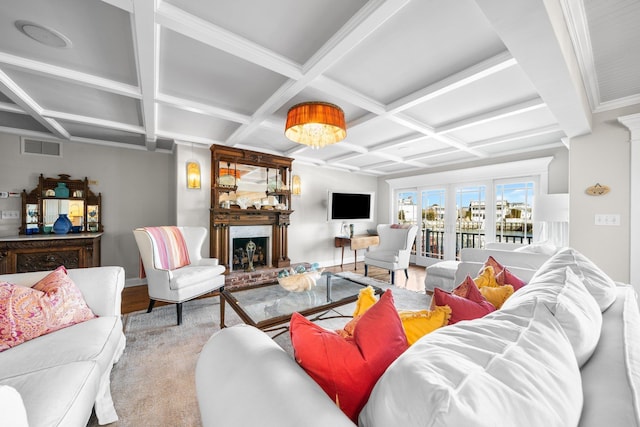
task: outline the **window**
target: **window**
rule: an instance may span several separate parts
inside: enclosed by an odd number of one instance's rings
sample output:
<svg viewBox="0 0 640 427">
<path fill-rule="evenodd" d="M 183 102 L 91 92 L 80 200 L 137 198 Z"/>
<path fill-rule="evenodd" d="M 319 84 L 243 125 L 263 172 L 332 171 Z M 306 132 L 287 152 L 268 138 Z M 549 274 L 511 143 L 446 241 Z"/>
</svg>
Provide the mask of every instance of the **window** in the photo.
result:
<svg viewBox="0 0 640 427">
<path fill-rule="evenodd" d="M 420 256 L 425 257 L 443 259 L 444 255 L 444 235 L 445 229 L 446 189 L 435 189 L 433 190 L 424 190 L 421 194 L 421 201 L 422 221 L 420 245 Z"/>
<path fill-rule="evenodd" d="M 484 247 L 487 242 L 532 243 L 534 234 L 532 213 L 533 197 L 539 195 L 539 187 L 546 188 L 550 157 L 519 161 L 391 179 L 386 181 L 393 191 L 394 220 L 419 224 L 420 228 L 417 253 L 412 261 L 419 265 L 429 265 L 441 260 L 452 260 L 458 257 L 460 249 L 467 247 Z"/>
<path fill-rule="evenodd" d="M 522 243 L 531 244 L 533 233 L 532 208 L 532 203 L 534 192 L 534 182 L 515 182 L 517 183 L 499 184 L 495 186 L 496 202 L 496 241 L 507 243 Z"/>
<path fill-rule="evenodd" d="M 486 195 L 486 188 L 483 184 L 479 186 L 460 187 L 456 189 L 456 208 L 457 212 L 456 221 L 456 258 L 459 258 L 459 253 L 460 249 L 470 247 L 475 247 L 479 248 L 484 247 L 485 227 Z"/>
</svg>

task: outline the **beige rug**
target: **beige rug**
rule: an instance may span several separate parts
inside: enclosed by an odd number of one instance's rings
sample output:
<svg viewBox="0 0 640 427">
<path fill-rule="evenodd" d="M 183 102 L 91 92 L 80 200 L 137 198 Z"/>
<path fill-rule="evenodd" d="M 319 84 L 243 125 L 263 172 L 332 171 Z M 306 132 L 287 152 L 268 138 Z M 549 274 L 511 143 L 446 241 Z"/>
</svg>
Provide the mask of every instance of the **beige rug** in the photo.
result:
<svg viewBox="0 0 640 427">
<path fill-rule="evenodd" d="M 149 315 L 144 311 L 127 314 L 123 320 L 127 343 L 124 354 L 112 370 L 111 389 L 119 421 L 109 425 L 121 427 L 155 426 L 196 427 L 201 425 L 195 390 L 195 367 L 201 348 L 212 334 L 219 330 L 219 296 L 186 302 L 183 306 L 183 324 L 177 327 L 175 305 L 155 308 Z M 392 287 L 396 306 L 405 309 L 428 309 L 429 297 L 423 294 Z M 318 322 L 324 327 L 334 329 L 342 327 L 348 320 L 339 318 Z M 391 285 L 351 273 L 342 273 L 363 282 L 386 288 Z M 288 332 L 275 337 L 276 342 L 292 355 Z M 225 324 L 230 325 L 241 323 L 240 318 L 227 306 Z M 348 315 L 353 312 L 354 303 L 338 309 L 340 314 Z M 92 415 L 88 427 L 98 426 L 97 419 Z"/>
</svg>

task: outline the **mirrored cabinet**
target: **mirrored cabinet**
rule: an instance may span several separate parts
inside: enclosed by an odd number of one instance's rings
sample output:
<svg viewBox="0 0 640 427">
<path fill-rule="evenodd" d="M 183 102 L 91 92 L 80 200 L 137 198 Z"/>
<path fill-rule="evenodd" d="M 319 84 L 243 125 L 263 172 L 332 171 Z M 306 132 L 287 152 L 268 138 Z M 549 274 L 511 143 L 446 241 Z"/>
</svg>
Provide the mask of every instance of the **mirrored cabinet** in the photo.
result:
<svg viewBox="0 0 640 427">
<path fill-rule="evenodd" d="M 96 267 L 101 265 L 101 237 L 103 233 L 101 195 L 93 193 L 89 187 L 88 179 L 74 180 L 68 175 L 61 175 L 57 178 L 46 178 L 40 174 L 37 187 L 31 191 L 22 191 L 22 214 L 19 235 L 0 237 L 0 274 L 17 273 L 35 271 L 52 270 L 63 264 L 66 268 L 79 268 Z"/>
<path fill-rule="evenodd" d="M 90 189 L 87 177 L 82 180 L 70 179 L 69 175 L 62 174 L 55 178 L 47 178 L 40 174 L 37 188 L 29 192 L 22 190 L 22 222 L 19 233 L 28 235 L 37 234 L 61 234 L 87 232 L 102 232 L 103 228 L 101 220 L 101 193 L 96 194 Z M 65 218 L 69 220 L 65 228 L 60 225 Z"/>
</svg>

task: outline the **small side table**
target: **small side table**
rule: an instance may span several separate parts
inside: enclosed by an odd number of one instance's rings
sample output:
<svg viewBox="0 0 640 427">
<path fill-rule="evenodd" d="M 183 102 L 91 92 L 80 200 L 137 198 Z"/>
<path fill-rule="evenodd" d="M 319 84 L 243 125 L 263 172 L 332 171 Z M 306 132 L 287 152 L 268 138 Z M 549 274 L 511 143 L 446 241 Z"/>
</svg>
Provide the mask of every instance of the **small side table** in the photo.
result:
<svg viewBox="0 0 640 427">
<path fill-rule="evenodd" d="M 357 270 L 357 249 L 367 249 L 371 246 L 377 246 L 379 243 L 379 236 L 363 235 L 355 235 L 352 237 L 335 236 L 335 248 L 342 248 L 341 261 L 341 268 L 343 267 L 344 255 L 344 250 L 345 246 L 350 247 L 354 252 L 354 270 Z"/>
</svg>

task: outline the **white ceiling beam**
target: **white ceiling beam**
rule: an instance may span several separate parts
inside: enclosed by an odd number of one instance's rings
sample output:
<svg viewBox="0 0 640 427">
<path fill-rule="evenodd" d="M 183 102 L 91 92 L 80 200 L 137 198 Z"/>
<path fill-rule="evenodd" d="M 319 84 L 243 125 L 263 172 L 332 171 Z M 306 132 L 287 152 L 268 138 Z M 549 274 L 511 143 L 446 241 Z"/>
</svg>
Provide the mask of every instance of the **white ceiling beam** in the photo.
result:
<svg viewBox="0 0 640 427">
<path fill-rule="evenodd" d="M 374 114 L 366 115 L 372 118 L 385 113 L 387 109 L 384 104 L 373 99 L 349 87 L 335 81 L 325 76 L 319 76 L 311 82 L 309 86 L 329 94 L 350 104 L 355 105 Z"/>
<path fill-rule="evenodd" d="M 444 135 L 440 135 L 431 127 L 409 116 L 402 114 L 398 114 L 396 115 L 390 115 L 389 118 L 397 123 L 401 124 L 404 126 L 445 143 L 451 146 L 479 157 L 486 157 L 486 154 L 472 149 L 466 144 L 452 137 Z"/>
<path fill-rule="evenodd" d="M 544 102 L 538 98 L 532 99 L 487 112 L 468 118 L 451 123 L 437 128 L 436 132 L 441 135 L 470 127 L 487 123 L 508 117 L 525 113 L 546 107 Z"/>
<path fill-rule="evenodd" d="M 226 141 L 231 145 L 244 136 L 249 134 L 275 111 L 305 88 L 314 80 L 325 72 L 337 61 L 353 49 L 368 35 L 385 22 L 398 11 L 408 4 L 409 0 L 372 0 L 363 7 L 337 32 L 323 46 L 304 66 L 305 72 L 294 81 L 290 80 L 284 84 L 264 103 L 259 107 L 252 117 L 252 124 L 240 126 Z"/>
<path fill-rule="evenodd" d="M 0 111 L 4 111 L 5 112 L 21 114 L 26 115 L 27 113 L 21 108 L 17 105 L 12 103 L 0 102 Z"/>
<path fill-rule="evenodd" d="M 351 51 L 383 24 L 406 6 L 411 0 L 370 0 L 312 56 L 304 65 L 305 76 L 315 78 L 322 74 L 339 60 Z"/>
<path fill-rule="evenodd" d="M 54 120 L 46 117 L 42 113 L 43 109 L 3 71 L 0 69 L 0 91 L 7 97 L 21 108 L 29 115 L 58 138 L 68 140 L 71 136 L 61 125 Z"/>
<path fill-rule="evenodd" d="M 470 67 L 465 69 L 413 93 L 399 99 L 391 103 L 387 107 L 387 113 L 394 114 L 400 112 L 454 91 L 504 70 L 517 65 L 517 61 L 512 57 L 507 50 Z"/>
<path fill-rule="evenodd" d="M 155 2 L 147 0 L 133 0 L 132 28 L 139 83 L 142 96 L 141 104 L 143 125 L 146 131 L 146 146 L 149 151 L 154 151 L 157 147 L 157 113 L 155 100 L 159 78 L 159 45 L 159 28 L 155 22 Z"/>
<path fill-rule="evenodd" d="M 523 131 L 475 142 L 470 144 L 471 147 L 476 148 L 481 148 L 515 141 L 548 134 L 563 132 L 556 123 L 545 127 Z"/>
<path fill-rule="evenodd" d="M 191 100 L 162 93 L 158 93 L 156 97 L 156 102 L 186 111 L 192 112 L 217 118 L 243 124 L 249 123 L 252 117 L 223 108 Z"/>
<path fill-rule="evenodd" d="M 92 126 L 109 129 L 145 135 L 145 131 L 144 127 L 125 123 L 108 120 L 100 119 L 93 117 L 86 116 L 49 110 L 42 110 L 43 117 L 44 116 L 59 120 L 63 120 L 82 124 Z"/>
<path fill-rule="evenodd" d="M 595 64 L 586 14 L 584 6 L 583 0 L 560 0 L 570 37 L 575 50 L 576 56 L 585 85 L 586 93 L 592 112 L 600 105 L 601 98 L 595 68 Z"/>
<path fill-rule="evenodd" d="M 285 57 L 277 53 L 213 24 L 186 12 L 166 2 L 161 2 L 158 7 L 156 17 L 158 24 L 205 44 L 228 53 L 292 79 L 299 79 L 302 75 L 301 66 Z"/>
<path fill-rule="evenodd" d="M 215 139 L 200 137 L 189 134 L 185 134 L 176 132 L 171 132 L 158 130 L 157 135 L 159 138 L 163 138 L 175 140 L 179 140 L 196 143 L 208 146 L 215 144 L 219 145 L 223 145 L 225 141 L 220 141 Z"/>
<path fill-rule="evenodd" d="M 76 137 L 72 137 L 70 141 L 75 142 L 92 144 L 97 145 L 105 146 L 138 150 L 144 151 L 148 151 L 145 145 L 136 145 L 128 143 L 122 143 L 110 141 L 102 140 L 98 140 L 90 138 Z M 156 149 L 155 152 L 158 153 L 165 153 L 169 154 L 172 153 L 172 150 L 162 149 Z"/>
<path fill-rule="evenodd" d="M 141 99 L 141 94 L 139 88 L 135 86 L 103 78 L 64 67 L 57 66 L 34 60 L 24 58 L 3 52 L 0 52 L 0 62 L 15 67 L 26 70 L 34 74 L 55 78 L 77 84 L 136 99 Z"/>
<path fill-rule="evenodd" d="M 577 61 L 571 43 L 562 11 L 558 4 L 551 1 L 539 0 L 512 0 L 507 2 L 500 0 L 475 0 L 489 22 L 524 72 L 530 79 L 540 95 L 569 137 L 585 134 L 591 131 L 592 115 Z"/>
<path fill-rule="evenodd" d="M 133 13 L 134 9 L 133 7 L 132 0 L 101 0 L 105 3 L 106 3 L 130 13 Z"/>
</svg>

